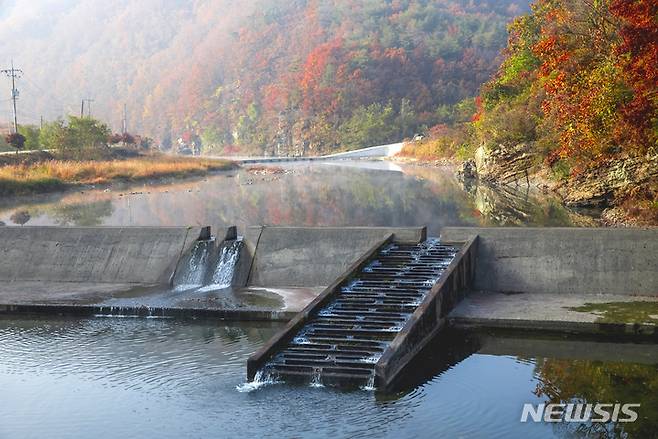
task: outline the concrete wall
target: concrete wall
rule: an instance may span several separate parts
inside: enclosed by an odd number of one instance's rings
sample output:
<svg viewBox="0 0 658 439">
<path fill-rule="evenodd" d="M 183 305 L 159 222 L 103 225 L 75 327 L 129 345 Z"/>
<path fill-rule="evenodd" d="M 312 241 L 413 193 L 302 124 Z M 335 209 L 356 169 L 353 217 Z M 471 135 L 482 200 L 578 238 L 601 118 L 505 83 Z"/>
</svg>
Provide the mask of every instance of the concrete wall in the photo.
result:
<svg viewBox="0 0 658 439">
<path fill-rule="evenodd" d="M 658 230 L 626 229 L 546 228 L 443 228 L 441 238 L 445 241 L 463 241 L 476 234 L 480 236 L 474 289 L 505 292 L 549 293 L 621 294 L 658 296 Z"/>
<path fill-rule="evenodd" d="M 68 282 L 150 284 L 168 283 L 182 254 L 186 252 L 198 238 L 208 234 L 210 229 L 202 227 L 106 227 L 99 228 L 85 227 L 0 227 L 0 282 L 38 281 L 49 282 Z"/>
<path fill-rule="evenodd" d="M 239 286 L 249 285 L 275 287 L 285 286 L 308 287 L 329 285 L 366 251 L 376 243 L 390 233 L 395 233 L 395 239 L 399 241 L 418 242 L 425 238 L 425 228 L 348 227 L 344 228 L 326 227 L 249 227 L 244 236 L 244 244 L 236 272 L 235 284 Z"/>
</svg>

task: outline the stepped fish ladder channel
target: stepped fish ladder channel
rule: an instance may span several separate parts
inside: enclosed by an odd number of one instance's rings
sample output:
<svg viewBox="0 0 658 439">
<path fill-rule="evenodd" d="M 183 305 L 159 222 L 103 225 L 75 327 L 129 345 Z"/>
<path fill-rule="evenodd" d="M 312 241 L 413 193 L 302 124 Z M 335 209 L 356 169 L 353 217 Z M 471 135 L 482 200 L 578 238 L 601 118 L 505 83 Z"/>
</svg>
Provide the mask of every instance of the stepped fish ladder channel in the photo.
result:
<svg viewBox="0 0 658 439">
<path fill-rule="evenodd" d="M 240 390 L 252 390 L 281 380 L 309 382 L 311 386 L 318 387 L 325 384 L 345 386 L 359 386 L 363 389 L 374 390 L 376 378 L 375 366 L 427 295 L 456 256 L 458 248 L 441 244 L 438 239 L 431 238 L 417 244 L 389 243 L 379 250 L 374 260 L 368 263 L 349 283 L 342 285 L 327 304 L 309 317 L 289 342 L 278 349 L 271 357 L 254 375 L 254 381 L 246 384 Z M 260 361 L 261 353 L 257 353 L 252 362 Z"/>
</svg>

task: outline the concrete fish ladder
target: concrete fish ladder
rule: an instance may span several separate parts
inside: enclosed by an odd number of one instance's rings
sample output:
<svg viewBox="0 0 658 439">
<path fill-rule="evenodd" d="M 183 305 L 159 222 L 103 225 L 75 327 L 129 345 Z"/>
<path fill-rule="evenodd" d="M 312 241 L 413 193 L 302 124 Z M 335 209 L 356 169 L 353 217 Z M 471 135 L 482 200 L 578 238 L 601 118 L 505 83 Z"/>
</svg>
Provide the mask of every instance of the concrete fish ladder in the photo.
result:
<svg viewBox="0 0 658 439">
<path fill-rule="evenodd" d="M 322 384 L 360 386 L 364 388 L 389 387 L 402 370 L 436 333 L 442 328 L 446 315 L 460 299 L 471 279 L 476 238 L 464 243 L 445 245 L 435 239 L 412 243 L 393 242 L 392 234 L 371 249 L 260 350 L 248 360 L 248 379 L 265 376 L 275 381 L 280 379 L 306 381 L 316 386 Z"/>
</svg>

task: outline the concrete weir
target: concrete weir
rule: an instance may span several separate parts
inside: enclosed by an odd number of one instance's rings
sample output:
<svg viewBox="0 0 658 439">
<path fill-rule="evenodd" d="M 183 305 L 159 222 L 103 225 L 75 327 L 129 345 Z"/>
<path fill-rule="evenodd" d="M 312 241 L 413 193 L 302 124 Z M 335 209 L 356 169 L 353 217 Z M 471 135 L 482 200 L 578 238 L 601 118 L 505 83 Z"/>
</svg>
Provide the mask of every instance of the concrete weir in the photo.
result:
<svg viewBox="0 0 658 439">
<path fill-rule="evenodd" d="M 658 340 L 658 229 L 524 228 L 449 228 L 442 229 L 442 238 L 449 240 L 465 240 L 478 235 L 479 245 L 473 287 L 467 296 L 447 318 L 452 326 L 468 328 L 497 328 L 631 336 Z"/>
<path fill-rule="evenodd" d="M 249 379 L 271 372 L 278 377 L 325 382 L 348 380 L 382 388 L 392 388 L 406 366 L 443 327 L 527 330 L 628 337 L 658 341 L 658 230 L 547 228 L 443 228 L 440 239 L 427 238 L 425 228 L 345 227 L 280 227 L 258 226 L 244 230 L 238 243 L 235 227 L 217 229 L 212 238 L 210 227 L 0 227 L 0 313 L 48 313 L 87 316 L 132 315 L 136 316 L 288 321 L 287 326 L 248 360 Z"/>
<path fill-rule="evenodd" d="M 208 227 L 140 227 L 136 228 L 116 227 L 95 228 L 91 227 L 0 227 L 0 253 L 4 256 L 0 268 L 0 278 L 5 282 L 23 282 L 27 281 L 99 283 L 150 284 L 168 282 L 174 273 L 179 255 L 188 250 L 194 241 L 209 237 L 210 231 Z"/>
<path fill-rule="evenodd" d="M 211 229 L 206 227 L 1 227 L 0 232 L 0 313 L 54 313 L 80 316 L 117 315 L 180 317 L 202 317 L 247 320 L 289 320 L 367 249 L 389 233 L 402 239 L 419 240 L 425 237 L 423 228 L 333 227 L 250 227 L 238 238 L 235 227 Z M 224 264 L 230 270 L 221 273 Z"/>
</svg>

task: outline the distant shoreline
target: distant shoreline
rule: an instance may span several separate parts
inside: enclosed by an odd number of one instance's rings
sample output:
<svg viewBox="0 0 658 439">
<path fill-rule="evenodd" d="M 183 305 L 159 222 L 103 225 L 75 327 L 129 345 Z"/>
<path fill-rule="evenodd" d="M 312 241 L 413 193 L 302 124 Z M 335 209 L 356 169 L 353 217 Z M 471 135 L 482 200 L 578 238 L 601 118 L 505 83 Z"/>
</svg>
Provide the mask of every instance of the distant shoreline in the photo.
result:
<svg viewBox="0 0 658 439">
<path fill-rule="evenodd" d="M 0 197 L 24 196 L 51 193 L 74 188 L 109 184 L 113 182 L 135 182 L 172 177 L 181 178 L 207 175 L 212 172 L 233 169 L 238 166 L 235 162 L 224 160 L 169 156 L 161 154 L 139 155 L 129 158 L 93 160 L 79 160 L 63 159 L 54 157 L 22 163 L 0 165 Z"/>
</svg>

